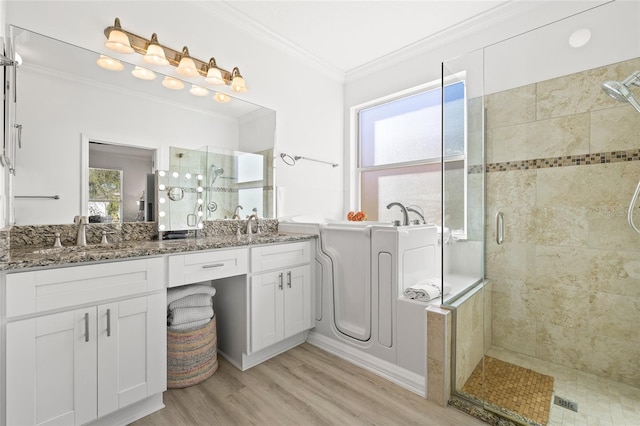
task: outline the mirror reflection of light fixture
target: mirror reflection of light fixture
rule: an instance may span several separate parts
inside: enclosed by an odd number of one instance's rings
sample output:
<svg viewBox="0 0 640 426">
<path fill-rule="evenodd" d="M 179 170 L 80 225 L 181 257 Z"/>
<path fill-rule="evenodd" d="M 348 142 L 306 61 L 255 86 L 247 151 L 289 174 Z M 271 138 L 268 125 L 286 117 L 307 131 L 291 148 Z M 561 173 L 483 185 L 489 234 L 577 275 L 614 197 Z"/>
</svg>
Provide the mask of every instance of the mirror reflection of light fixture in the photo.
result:
<svg viewBox="0 0 640 426">
<path fill-rule="evenodd" d="M 146 62 L 156 65 L 170 65 L 177 68 L 177 72 L 188 77 L 195 77 L 199 75 L 204 78 L 206 83 L 214 85 L 222 84 L 229 86 L 236 92 L 243 92 L 247 90 L 244 79 L 240 73 L 238 67 L 234 67 L 232 73 L 219 67 L 213 57 L 207 62 L 190 56 L 186 45 L 181 52 L 160 44 L 156 33 L 152 34 L 151 39 L 144 38 L 121 28 L 119 18 L 115 18 L 115 25 L 105 28 L 104 33 L 107 38 L 105 46 L 110 49 L 115 50 L 122 47 L 122 51 L 133 52 L 143 55 Z"/>
<path fill-rule="evenodd" d="M 129 54 L 134 52 L 134 50 L 131 46 L 129 38 L 122 30 L 119 18 L 116 18 L 113 29 L 108 35 L 108 40 L 103 44 L 109 49 L 121 53 Z"/>
<path fill-rule="evenodd" d="M 182 50 L 182 56 L 176 70 L 179 74 L 189 77 L 199 76 L 199 73 L 194 62 L 191 58 L 187 46 L 184 46 Z"/>
<path fill-rule="evenodd" d="M 148 69 L 137 66 L 136 65 L 133 71 L 131 72 L 133 76 L 139 79 L 146 80 L 152 80 L 156 79 L 156 76 L 154 72 Z"/>
<path fill-rule="evenodd" d="M 226 84 L 222 76 L 221 70 L 217 66 L 215 58 L 211 57 L 209 61 L 207 68 L 207 74 L 205 78 L 205 82 L 212 85 L 221 85 Z"/>
<path fill-rule="evenodd" d="M 241 92 L 246 92 L 247 89 L 244 80 L 239 71 L 238 67 L 234 67 L 232 73 L 232 79 L 231 86 L 233 91 L 243 93 Z"/>
<path fill-rule="evenodd" d="M 231 101 L 231 97 L 223 93 L 219 92 L 218 92 L 214 95 L 213 99 L 218 102 L 221 103 L 226 103 Z"/>
<path fill-rule="evenodd" d="M 169 65 L 169 62 L 164 51 L 163 47 L 159 45 L 156 33 L 153 33 L 146 50 L 146 52 L 143 58 L 145 62 L 156 65 L 163 65 L 161 66 Z"/>
<path fill-rule="evenodd" d="M 101 54 L 99 58 L 96 62 L 100 67 L 108 70 L 115 71 L 120 71 L 124 69 L 124 65 L 118 60 Z"/>
<path fill-rule="evenodd" d="M 184 83 L 180 80 L 176 79 L 172 77 L 166 76 L 163 80 L 162 84 L 165 87 L 172 90 L 180 90 L 184 88 Z"/>
<path fill-rule="evenodd" d="M 198 86 L 194 84 L 189 91 L 190 91 L 191 94 L 195 96 L 204 96 L 208 95 L 209 91 L 206 89 L 202 87 Z"/>
</svg>

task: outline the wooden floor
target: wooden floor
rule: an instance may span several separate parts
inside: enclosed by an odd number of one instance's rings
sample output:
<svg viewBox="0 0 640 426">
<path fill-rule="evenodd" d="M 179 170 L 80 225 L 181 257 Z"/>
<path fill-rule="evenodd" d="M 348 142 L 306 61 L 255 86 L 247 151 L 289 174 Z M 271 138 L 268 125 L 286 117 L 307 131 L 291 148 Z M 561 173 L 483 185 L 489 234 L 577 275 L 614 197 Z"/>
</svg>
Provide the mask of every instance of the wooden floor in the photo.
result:
<svg viewBox="0 0 640 426">
<path fill-rule="evenodd" d="M 219 370 L 211 378 L 200 384 L 189 388 L 168 390 L 164 395 L 165 408 L 134 423 L 135 426 L 151 425 L 155 426 L 170 425 L 408 425 L 468 426 L 486 424 L 457 410 L 438 406 L 417 395 L 311 345 L 305 343 L 244 372 L 240 371 L 219 356 Z"/>
</svg>

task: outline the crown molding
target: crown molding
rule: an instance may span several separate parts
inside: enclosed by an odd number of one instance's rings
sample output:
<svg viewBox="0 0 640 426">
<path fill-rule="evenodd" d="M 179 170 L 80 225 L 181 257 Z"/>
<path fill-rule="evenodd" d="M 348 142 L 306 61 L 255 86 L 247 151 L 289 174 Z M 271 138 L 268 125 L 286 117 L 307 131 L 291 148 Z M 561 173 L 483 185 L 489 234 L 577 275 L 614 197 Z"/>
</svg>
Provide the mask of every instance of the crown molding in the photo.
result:
<svg viewBox="0 0 640 426">
<path fill-rule="evenodd" d="M 229 1 L 186 0 L 190 3 L 200 8 L 210 15 L 224 20 L 236 27 L 265 42 L 285 53 L 290 55 L 303 62 L 334 80 L 339 82 L 343 82 L 345 78 L 345 72 L 306 50 L 290 40 L 283 37 L 236 9 Z"/>
</svg>

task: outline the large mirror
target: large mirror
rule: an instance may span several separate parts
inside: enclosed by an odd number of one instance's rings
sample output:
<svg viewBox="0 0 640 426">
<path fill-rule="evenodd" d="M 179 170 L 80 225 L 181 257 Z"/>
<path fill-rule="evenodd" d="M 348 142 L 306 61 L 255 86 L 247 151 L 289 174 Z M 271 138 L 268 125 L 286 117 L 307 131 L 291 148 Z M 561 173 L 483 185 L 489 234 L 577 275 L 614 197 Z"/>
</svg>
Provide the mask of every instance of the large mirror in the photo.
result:
<svg viewBox="0 0 640 426">
<path fill-rule="evenodd" d="M 207 213 L 206 219 L 221 219 L 240 201 L 237 194 L 260 191 L 263 202 L 258 207 L 260 217 L 273 218 L 275 213 L 273 191 L 273 160 L 275 125 L 275 111 L 234 98 L 224 104 L 212 99 L 217 90 L 229 95 L 227 88 L 208 87 L 205 97 L 190 94 L 191 82 L 186 81 L 183 90 L 170 90 L 162 85 L 165 75 L 155 70 L 156 79 L 147 81 L 135 78 L 130 71 L 143 64 L 140 55 L 120 59 L 124 69 L 118 71 L 105 70 L 97 65 L 98 53 L 16 27 L 10 27 L 12 47 L 22 60 L 20 67 L 9 73 L 11 92 L 7 105 L 10 132 L 16 146 L 9 207 L 11 222 L 20 225 L 71 223 L 77 214 L 93 216 L 97 222 L 154 220 L 154 212 L 147 210 L 151 204 L 148 183 L 156 170 L 170 170 L 176 166 L 177 152 L 204 151 L 207 204 L 214 203 L 220 208 Z M 239 159 L 243 153 L 264 157 L 262 179 L 244 183 L 236 168 L 220 166 L 228 154 Z M 112 184 L 121 178 L 121 187 L 98 194 L 106 205 L 95 207 L 95 186 L 91 188 L 92 169 L 115 170 L 100 176 L 111 176 Z M 166 74 L 177 78 L 174 67 L 167 67 Z M 149 154 L 151 159 L 140 157 L 141 153 Z M 252 213 L 252 206 L 242 216 Z M 119 164 L 117 157 L 128 161 Z M 20 137 L 16 125 L 21 126 Z"/>
</svg>

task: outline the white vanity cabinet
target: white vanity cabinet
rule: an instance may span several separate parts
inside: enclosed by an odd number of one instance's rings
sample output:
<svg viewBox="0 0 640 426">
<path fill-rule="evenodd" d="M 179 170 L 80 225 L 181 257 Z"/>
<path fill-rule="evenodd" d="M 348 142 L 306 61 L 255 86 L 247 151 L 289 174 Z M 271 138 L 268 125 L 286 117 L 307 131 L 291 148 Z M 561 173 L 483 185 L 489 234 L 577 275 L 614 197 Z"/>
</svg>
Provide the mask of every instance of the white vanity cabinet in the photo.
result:
<svg viewBox="0 0 640 426">
<path fill-rule="evenodd" d="M 311 269 L 310 264 L 310 242 L 304 242 L 256 247 L 251 249 L 252 274 L 250 284 L 250 351 L 255 352 L 279 342 L 305 330 L 312 328 Z"/>
<path fill-rule="evenodd" d="M 164 260 L 160 258 L 145 259 L 13 273 L 6 275 L 8 323 L 6 327 L 6 425 L 58 424 L 81 425 L 166 390 L 166 294 L 164 290 Z"/>
</svg>

